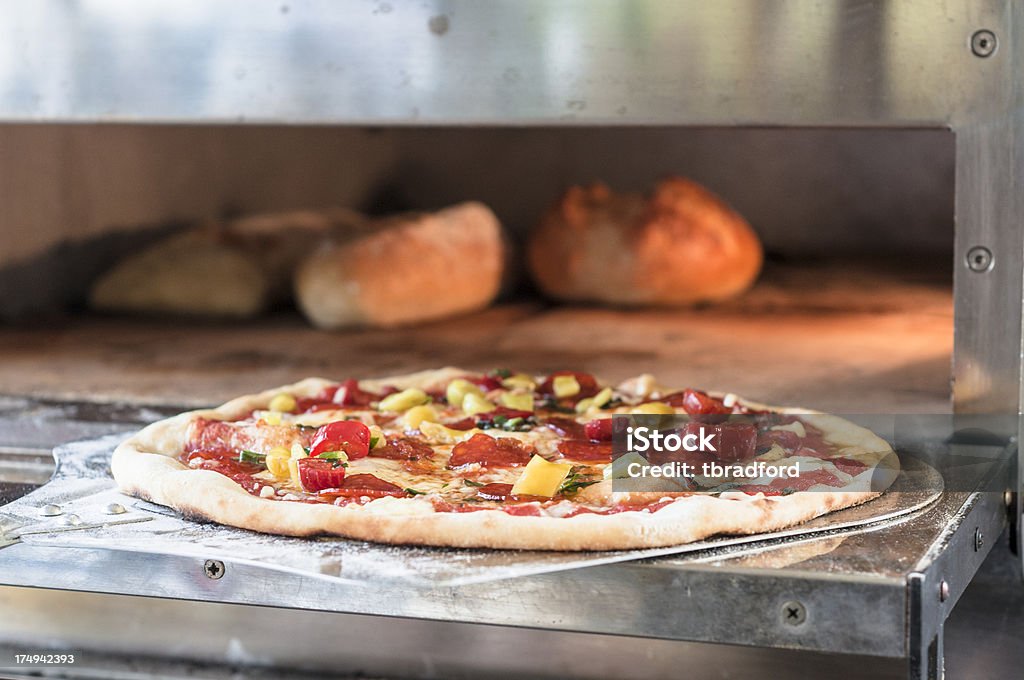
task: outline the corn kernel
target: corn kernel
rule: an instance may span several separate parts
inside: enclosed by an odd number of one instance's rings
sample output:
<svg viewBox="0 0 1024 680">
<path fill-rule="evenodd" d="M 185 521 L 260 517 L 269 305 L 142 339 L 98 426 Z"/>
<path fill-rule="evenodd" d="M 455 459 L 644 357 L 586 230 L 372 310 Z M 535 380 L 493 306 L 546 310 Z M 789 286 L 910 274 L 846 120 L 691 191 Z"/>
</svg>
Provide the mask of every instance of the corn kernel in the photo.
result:
<svg viewBox="0 0 1024 680">
<path fill-rule="evenodd" d="M 564 398 L 573 396 L 579 393 L 581 388 L 575 376 L 569 375 L 555 376 L 552 383 L 554 395 L 558 398 Z"/>
<path fill-rule="evenodd" d="M 273 447 L 267 454 L 265 462 L 269 471 L 277 478 L 286 478 L 290 477 L 289 462 L 291 458 L 291 451 L 283 447 Z"/>
<path fill-rule="evenodd" d="M 403 417 L 406 428 L 412 430 L 418 429 L 421 423 L 425 421 L 432 422 L 437 422 L 438 414 L 436 410 L 429 404 L 416 406 L 406 411 Z"/>
<path fill-rule="evenodd" d="M 417 388 L 410 388 L 390 395 L 381 400 L 378 407 L 382 411 L 405 411 L 415 406 L 427 403 L 429 399 L 428 395 L 423 391 Z"/>
<path fill-rule="evenodd" d="M 632 413 L 637 414 L 664 415 L 670 415 L 675 413 L 675 409 L 669 405 L 662 402 L 647 402 L 634 407 L 631 410 Z"/>
<path fill-rule="evenodd" d="M 593 397 L 580 400 L 576 405 L 574 410 L 578 413 L 584 413 L 590 410 L 595 405 Z"/>
<path fill-rule="evenodd" d="M 273 397 L 269 404 L 269 410 L 280 413 L 289 413 L 295 410 L 297 406 L 297 402 L 293 396 L 284 392 Z"/>
<path fill-rule="evenodd" d="M 502 381 L 502 385 L 507 389 L 523 389 L 531 392 L 536 389 L 536 384 L 532 377 L 524 373 L 521 373 L 510 376 Z"/>
<path fill-rule="evenodd" d="M 260 418 L 265 424 L 273 426 L 280 425 L 282 421 L 281 418 L 281 413 L 273 411 L 262 411 Z"/>
<path fill-rule="evenodd" d="M 291 459 L 298 459 L 303 458 L 308 456 L 307 452 L 302 446 L 300 442 L 294 442 L 290 449 L 290 455 Z"/>
<path fill-rule="evenodd" d="M 462 411 L 468 415 L 474 415 L 489 412 L 495 410 L 496 406 L 485 398 L 477 394 L 469 393 L 465 397 L 462 403 Z"/>
<path fill-rule="evenodd" d="M 476 385 L 462 378 L 458 378 L 451 381 L 446 388 L 446 398 L 449 404 L 460 409 L 467 394 L 474 394 L 482 398 L 484 395 L 481 389 Z"/>
<path fill-rule="evenodd" d="M 534 411 L 534 399 L 532 394 L 519 392 L 506 392 L 500 395 L 501 404 L 509 408 L 525 411 Z"/>
</svg>

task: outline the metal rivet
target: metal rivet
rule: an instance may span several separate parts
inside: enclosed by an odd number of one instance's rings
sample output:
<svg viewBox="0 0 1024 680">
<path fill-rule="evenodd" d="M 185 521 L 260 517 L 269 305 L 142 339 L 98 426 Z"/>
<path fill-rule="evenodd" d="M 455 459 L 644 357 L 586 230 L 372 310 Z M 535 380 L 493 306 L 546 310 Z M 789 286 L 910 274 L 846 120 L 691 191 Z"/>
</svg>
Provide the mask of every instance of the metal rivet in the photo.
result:
<svg viewBox="0 0 1024 680">
<path fill-rule="evenodd" d="M 792 626 L 798 626 L 802 624 L 806 621 L 807 613 L 806 607 L 799 601 L 786 601 L 782 606 L 780 611 L 782 620 L 784 624 Z"/>
<path fill-rule="evenodd" d="M 991 30 L 984 29 L 976 31 L 971 37 L 970 42 L 971 51 L 974 55 L 982 58 L 986 58 L 994 54 L 997 48 L 998 44 L 996 36 Z"/>
<path fill-rule="evenodd" d="M 39 510 L 39 515 L 49 517 L 58 516 L 63 514 L 63 510 L 59 505 L 53 504 L 49 504 L 42 506 Z"/>
<path fill-rule="evenodd" d="M 82 519 L 76 514 L 68 514 L 64 519 L 64 524 L 72 526 L 76 526 L 83 523 Z"/>
<path fill-rule="evenodd" d="M 1013 494 L 1011 490 L 1005 490 L 1003 496 L 1003 500 L 1005 507 L 1009 509 L 1013 504 Z"/>
<path fill-rule="evenodd" d="M 949 584 L 944 580 L 939 583 L 939 596 L 940 602 L 945 602 L 948 598 L 950 593 Z"/>
<path fill-rule="evenodd" d="M 204 572 L 208 578 L 216 580 L 222 578 L 226 570 L 223 562 L 218 560 L 206 560 L 204 564 Z"/>
<path fill-rule="evenodd" d="M 127 512 L 126 508 L 119 503 L 109 503 L 104 509 L 104 513 L 110 515 L 123 514 Z"/>
<path fill-rule="evenodd" d="M 974 536 L 974 548 L 975 552 L 980 551 L 984 546 L 984 535 L 980 527 L 976 528 Z"/>
<path fill-rule="evenodd" d="M 989 271 L 993 267 L 994 261 L 993 255 L 990 250 L 983 246 L 975 246 L 968 251 L 965 257 L 965 262 L 970 270 L 980 273 Z"/>
</svg>

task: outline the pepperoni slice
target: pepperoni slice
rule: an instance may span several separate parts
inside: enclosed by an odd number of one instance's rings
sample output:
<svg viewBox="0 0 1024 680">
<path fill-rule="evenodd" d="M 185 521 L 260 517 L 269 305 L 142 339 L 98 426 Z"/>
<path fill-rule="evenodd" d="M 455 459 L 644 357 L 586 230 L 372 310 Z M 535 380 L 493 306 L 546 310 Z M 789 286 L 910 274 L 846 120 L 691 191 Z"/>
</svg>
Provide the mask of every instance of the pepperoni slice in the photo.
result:
<svg viewBox="0 0 1024 680">
<path fill-rule="evenodd" d="M 867 468 L 866 464 L 858 460 L 842 457 L 838 458 L 827 459 L 841 471 L 852 476 L 855 476 L 863 471 Z"/>
<path fill-rule="evenodd" d="M 544 425 L 563 437 L 574 439 L 587 439 L 588 437 L 585 426 L 574 419 L 565 417 L 549 417 L 544 420 Z"/>
<path fill-rule="evenodd" d="M 558 450 L 563 456 L 572 460 L 608 463 L 612 461 L 613 447 L 611 442 L 593 442 L 585 440 L 564 440 L 558 444 Z"/>
<path fill-rule="evenodd" d="M 411 461 L 429 458 L 433 456 L 434 452 L 430 446 L 413 438 L 401 437 L 395 437 L 387 440 L 386 445 L 370 450 L 369 455 L 371 457 Z"/>
<path fill-rule="evenodd" d="M 595 377 L 588 373 L 568 371 L 557 371 L 550 374 L 542 384 L 537 389 L 538 393 L 544 395 L 554 395 L 554 378 L 562 376 L 574 376 L 580 387 L 579 393 L 572 396 L 572 399 L 577 400 L 594 396 L 601 390 Z"/>
<path fill-rule="evenodd" d="M 478 489 L 476 494 L 478 498 L 485 500 L 498 501 L 512 500 L 525 502 L 536 501 L 545 501 L 550 499 L 541 496 L 527 495 L 512 495 L 513 484 L 490 483 Z"/>
<path fill-rule="evenodd" d="M 757 448 L 766 450 L 774 444 L 777 444 L 789 452 L 795 451 L 801 444 L 800 437 L 794 432 L 786 430 L 769 430 L 759 434 L 757 438 Z"/>
<path fill-rule="evenodd" d="M 468 440 L 454 445 L 448 465 L 449 470 L 476 463 L 485 467 L 494 466 L 514 467 L 526 465 L 534 452 L 534 448 L 515 439 L 508 437 L 494 438 L 484 434 L 478 433 Z"/>
<path fill-rule="evenodd" d="M 375 476 L 371 474 L 362 473 L 352 475 L 346 478 L 340 485 L 322 490 L 321 495 L 330 496 L 353 497 L 367 496 L 373 498 L 380 498 L 386 496 L 403 497 L 409 495 L 401 487 Z"/>
</svg>

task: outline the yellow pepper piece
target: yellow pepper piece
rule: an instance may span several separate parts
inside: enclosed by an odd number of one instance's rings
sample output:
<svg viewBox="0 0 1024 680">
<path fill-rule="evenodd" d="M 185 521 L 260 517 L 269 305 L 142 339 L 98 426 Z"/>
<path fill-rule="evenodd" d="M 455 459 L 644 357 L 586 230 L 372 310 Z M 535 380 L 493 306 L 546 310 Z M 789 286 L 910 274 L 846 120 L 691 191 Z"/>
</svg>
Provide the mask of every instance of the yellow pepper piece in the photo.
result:
<svg viewBox="0 0 1024 680">
<path fill-rule="evenodd" d="M 552 463 L 540 456 L 534 455 L 529 462 L 512 488 L 512 495 L 531 495 L 547 497 L 551 497 L 555 495 L 572 468 L 571 464 Z"/>
<path fill-rule="evenodd" d="M 407 429 L 414 430 L 418 429 L 422 422 L 437 422 L 439 416 L 436 410 L 430 404 L 424 404 L 412 408 L 406 411 L 403 418 Z"/>
<path fill-rule="evenodd" d="M 378 407 L 382 411 L 405 411 L 415 406 L 427 403 L 429 399 L 428 395 L 423 391 L 417 388 L 410 388 L 390 395 L 381 400 Z"/>
<path fill-rule="evenodd" d="M 289 413 L 295 410 L 297 406 L 297 402 L 293 396 L 284 392 L 273 397 L 269 404 L 269 410 L 280 413 Z"/>
<path fill-rule="evenodd" d="M 260 419 L 265 423 L 272 426 L 280 425 L 282 421 L 280 412 L 272 411 L 262 411 Z"/>
<path fill-rule="evenodd" d="M 446 388 L 446 398 L 449 404 L 457 408 L 461 408 L 465 397 L 471 393 L 483 398 L 484 394 L 478 386 L 462 378 L 458 378 L 451 381 Z"/>
<path fill-rule="evenodd" d="M 480 413 L 484 413 L 492 411 L 496 409 L 495 405 L 482 396 L 472 393 L 468 393 L 464 398 L 462 404 L 462 410 L 468 415 L 475 415 Z"/>
<path fill-rule="evenodd" d="M 532 394 L 520 392 L 505 392 L 499 397 L 502 405 L 513 409 L 525 411 L 534 411 L 534 399 Z"/>
<path fill-rule="evenodd" d="M 265 461 L 268 469 L 276 478 L 286 478 L 290 477 L 289 461 L 291 458 L 291 451 L 283 447 L 274 447 L 267 453 Z"/>
<path fill-rule="evenodd" d="M 523 389 L 531 392 L 536 389 L 536 384 L 532 377 L 524 373 L 520 373 L 511 376 L 503 380 L 502 383 L 503 387 L 510 389 Z"/>
<path fill-rule="evenodd" d="M 611 401 L 613 394 L 611 388 L 606 387 L 599 392 L 592 398 L 580 400 L 575 407 L 576 413 L 584 413 L 593 408 L 598 408 L 602 407 Z"/>
<path fill-rule="evenodd" d="M 648 402 L 631 408 L 631 412 L 635 414 L 650 415 L 670 415 L 676 413 L 675 409 L 671 406 L 662 402 Z"/>
<path fill-rule="evenodd" d="M 423 436 L 433 443 L 446 444 L 452 444 L 462 440 L 467 439 L 481 430 L 474 428 L 464 431 L 450 428 L 438 423 L 425 421 L 420 423 L 420 431 Z"/>
<path fill-rule="evenodd" d="M 573 396 L 579 393 L 581 388 L 575 376 L 569 375 L 555 376 L 552 382 L 553 394 L 558 398 L 564 398 Z"/>
</svg>

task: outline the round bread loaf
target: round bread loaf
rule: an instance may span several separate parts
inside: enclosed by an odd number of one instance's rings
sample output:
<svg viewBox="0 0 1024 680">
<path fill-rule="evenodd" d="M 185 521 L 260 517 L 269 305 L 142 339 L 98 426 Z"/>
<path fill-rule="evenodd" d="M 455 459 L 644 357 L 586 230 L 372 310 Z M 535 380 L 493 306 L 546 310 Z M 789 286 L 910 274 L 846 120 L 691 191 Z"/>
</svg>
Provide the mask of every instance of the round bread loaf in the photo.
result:
<svg viewBox="0 0 1024 680">
<path fill-rule="evenodd" d="M 600 182 L 584 187 L 572 187 L 546 212 L 528 242 L 528 265 L 537 284 L 548 296 L 567 301 L 590 301 L 624 305 L 684 305 L 725 299 L 746 290 L 755 280 L 762 264 L 762 250 L 759 240 L 747 222 L 714 194 L 695 182 L 673 176 L 659 183 L 649 198 L 635 193 L 616 193 Z"/>
<path fill-rule="evenodd" d="M 370 225 L 372 232 L 363 236 L 320 248 L 300 266 L 295 279 L 296 298 L 302 311 L 319 328 L 334 328 L 353 326 L 391 326 L 418 322 L 473 311 L 488 306 L 498 293 L 503 273 L 503 244 L 500 224 L 493 213 L 481 203 L 467 202 L 431 214 L 406 214 L 380 220 Z"/>
</svg>

